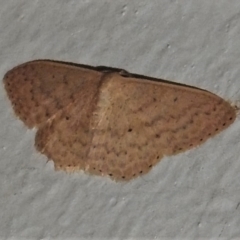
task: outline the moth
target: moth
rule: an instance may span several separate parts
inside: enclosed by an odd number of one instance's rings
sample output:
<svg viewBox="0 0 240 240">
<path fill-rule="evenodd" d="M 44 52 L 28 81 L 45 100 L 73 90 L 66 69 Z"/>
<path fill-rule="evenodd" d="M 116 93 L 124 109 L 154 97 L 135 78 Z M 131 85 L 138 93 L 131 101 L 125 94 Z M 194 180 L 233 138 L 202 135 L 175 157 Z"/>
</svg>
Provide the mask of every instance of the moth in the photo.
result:
<svg viewBox="0 0 240 240">
<path fill-rule="evenodd" d="M 165 156 L 177 154 L 200 145 L 232 124 L 236 117 L 236 110 L 231 104 L 213 93 L 194 87 L 168 81 L 130 73 L 120 69 L 104 67 L 95 67 L 79 64 L 47 60 L 36 60 L 19 65 L 6 73 L 3 80 L 7 94 L 12 104 L 15 113 L 25 124 L 29 128 L 37 128 L 35 143 L 36 149 L 54 161 L 55 170 L 64 170 L 68 172 L 83 171 L 96 175 L 107 176 L 115 180 L 129 180 L 135 177 L 145 174 Z"/>
</svg>

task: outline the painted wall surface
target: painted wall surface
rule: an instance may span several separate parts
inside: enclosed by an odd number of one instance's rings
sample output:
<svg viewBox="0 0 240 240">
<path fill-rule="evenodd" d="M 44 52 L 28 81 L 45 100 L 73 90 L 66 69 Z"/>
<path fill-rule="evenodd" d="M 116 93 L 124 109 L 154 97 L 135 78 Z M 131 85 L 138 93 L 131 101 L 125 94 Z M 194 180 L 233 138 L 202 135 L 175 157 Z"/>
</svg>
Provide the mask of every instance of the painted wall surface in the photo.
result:
<svg viewBox="0 0 240 240">
<path fill-rule="evenodd" d="M 130 182 L 116 183 L 107 178 L 96 177 L 81 173 L 69 174 L 54 171 L 53 163 L 34 149 L 35 130 L 29 130 L 14 115 L 2 83 L 0 87 L 0 231 L 0 238 L 25 239 L 39 239 L 43 238 L 62 239 L 191 239 L 208 238 L 237 239 L 240 235 L 240 123 L 239 118 L 226 130 L 197 148 L 175 156 L 165 158 L 149 173 Z M 97 0 L 75 1 L 53 0 L 49 1 L 3 0 L 0 5 L 0 76 L 3 77 L 7 70 L 21 63 L 36 59 L 52 59 L 92 65 L 102 65 L 125 69 L 131 72 L 170 80 L 206 89 L 230 101 L 237 103 L 240 98 L 240 4 L 238 0 L 229 1 L 215 0 L 211 1 L 173 0 L 146 1 L 142 0 L 123 1 Z"/>
</svg>

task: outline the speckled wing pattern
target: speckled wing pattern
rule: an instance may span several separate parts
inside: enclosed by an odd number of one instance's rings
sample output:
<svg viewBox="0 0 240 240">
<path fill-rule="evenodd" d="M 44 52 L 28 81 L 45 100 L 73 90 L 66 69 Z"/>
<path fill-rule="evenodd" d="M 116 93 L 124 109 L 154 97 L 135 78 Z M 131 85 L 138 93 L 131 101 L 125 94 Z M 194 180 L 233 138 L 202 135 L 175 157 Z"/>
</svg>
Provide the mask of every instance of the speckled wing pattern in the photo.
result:
<svg viewBox="0 0 240 240">
<path fill-rule="evenodd" d="M 38 127 L 35 144 L 38 150 L 54 161 L 55 168 L 64 170 L 69 172 L 82 170 L 97 175 L 109 176 L 115 180 L 128 180 L 148 172 L 164 156 L 176 154 L 194 147 L 200 144 L 229 126 L 236 119 L 236 111 L 227 101 L 207 91 L 189 86 L 127 73 L 119 70 L 109 70 L 74 64 L 43 60 L 25 63 L 9 71 L 4 78 L 5 87 L 16 114 L 29 127 Z"/>
</svg>

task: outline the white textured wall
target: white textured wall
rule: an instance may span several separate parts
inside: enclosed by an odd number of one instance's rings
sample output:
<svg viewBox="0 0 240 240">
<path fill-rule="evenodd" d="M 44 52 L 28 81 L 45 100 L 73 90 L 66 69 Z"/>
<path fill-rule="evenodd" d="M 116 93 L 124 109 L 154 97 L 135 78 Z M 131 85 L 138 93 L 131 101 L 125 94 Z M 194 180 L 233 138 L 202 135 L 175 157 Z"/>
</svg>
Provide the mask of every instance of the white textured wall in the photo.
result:
<svg viewBox="0 0 240 240">
<path fill-rule="evenodd" d="M 46 163 L 46 158 L 34 149 L 34 131 L 28 130 L 14 115 L 1 83 L 0 95 L 0 238 L 33 238 L 37 239 L 48 237 L 55 239 L 77 238 L 106 239 L 148 239 L 169 237 L 175 239 L 217 238 L 230 239 L 240 237 L 240 124 L 238 120 L 228 129 L 198 148 L 173 157 L 164 158 L 149 174 L 128 183 L 115 183 L 107 178 L 89 176 L 82 173 L 70 175 L 54 171 L 52 162 Z M 209 0 L 162 0 L 148 1 L 141 0 L 123 1 L 91 0 L 87 1 L 59 0 L 40 1 L 36 0 L 2 0 L 0 4 L 0 74 L 2 78 L 6 71 L 18 64 L 34 59 L 44 58 L 76 62 L 93 65 L 104 65 L 126 69 L 131 72 L 172 80 L 204 88 L 232 101 L 240 100 L 240 1 Z"/>
</svg>

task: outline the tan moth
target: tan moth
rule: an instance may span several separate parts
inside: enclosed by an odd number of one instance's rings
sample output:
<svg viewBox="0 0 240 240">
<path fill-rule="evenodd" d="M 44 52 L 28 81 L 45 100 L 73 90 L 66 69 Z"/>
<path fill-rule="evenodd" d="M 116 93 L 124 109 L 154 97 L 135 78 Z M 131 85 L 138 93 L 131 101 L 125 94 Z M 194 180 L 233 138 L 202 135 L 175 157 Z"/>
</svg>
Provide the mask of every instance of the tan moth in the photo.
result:
<svg viewBox="0 0 240 240">
<path fill-rule="evenodd" d="M 167 81 L 129 73 L 123 70 L 103 67 L 93 67 L 84 65 L 47 60 L 38 60 L 22 64 L 7 72 L 4 78 L 5 88 L 17 116 L 30 128 L 37 127 L 35 145 L 38 150 L 54 161 L 55 168 L 64 170 L 68 172 L 83 170 L 92 174 L 109 176 L 115 180 L 128 180 L 146 173 L 165 156 L 179 153 L 199 145 L 229 126 L 236 119 L 236 110 L 226 101 L 214 94 L 202 89 Z"/>
</svg>

